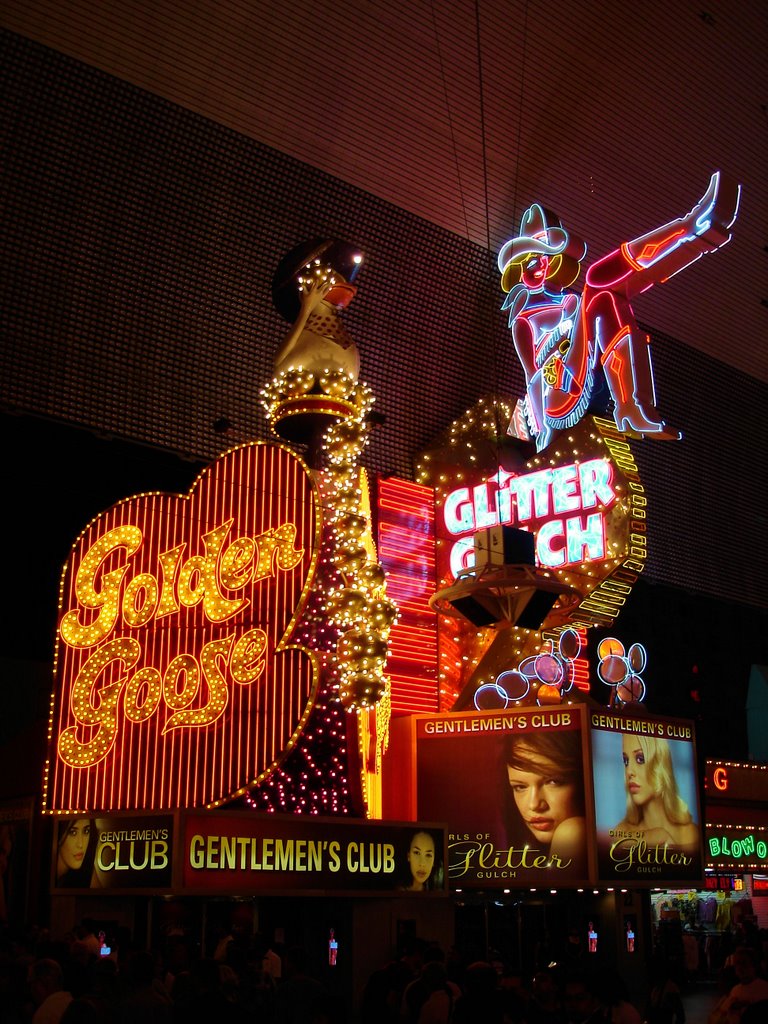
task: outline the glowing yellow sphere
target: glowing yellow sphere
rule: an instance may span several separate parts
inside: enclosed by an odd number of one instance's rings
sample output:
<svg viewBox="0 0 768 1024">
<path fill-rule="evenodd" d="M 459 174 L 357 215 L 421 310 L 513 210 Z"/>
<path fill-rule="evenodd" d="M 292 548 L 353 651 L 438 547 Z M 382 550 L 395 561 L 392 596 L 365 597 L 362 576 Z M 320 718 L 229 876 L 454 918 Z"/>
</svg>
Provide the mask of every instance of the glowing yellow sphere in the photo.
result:
<svg viewBox="0 0 768 1024">
<path fill-rule="evenodd" d="M 360 569 L 359 576 L 360 583 L 374 589 L 383 586 L 386 581 L 386 576 L 384 570 L 379 563 L 371 562 Z"/>
<path fill-rule="evenodd" d="M 280 389 L 282 393 L 291 396 L 296 396 L 308 393 L 313 387 L 315 383 L 315 377 L 311 372 L 303 370 L 290 370 L 281 378 Z"/>
<path fill-rule="evenodd" d="M 365 565 L 367 557 L 367 553 L 363 547 L 355 545 L 346 545 L 337 550 L 333 557 L 333 562 L 335 567 L 346 573 L 358 573 Z"/>
<path fill-rule="evenodd" d="M 344 512 L 337 520 L 335 525 L 340 532 L 348 536 L 355 538 L 360 538 L 365 532 L 368 526 L 367 520 L 364 516 L 355 514 L 348 512 Z"/>
<path fill-rule="evenodd" d="M 387 659 L 387 643 L 376 635 L 368 633 L 360 629 L 351 629 L 344 633 L 339 641 L 337 649 L 337 657 L 339 662 L 348 668 L 369 668 Z"/>
<path fill-rule="evenodd" d="M 365 707 L 376 703 L 383 697 L 386 690 L 386 681 L 384 677 L 375 673 L 365 672 L 358 672 L 345 677 L 340 689 L 340 695 L 343 705 L 349 710 L 359 707 Z"/>
<path fill-rule="evenodd" d="M 344 463 L 334 463 L 327 467 L 326 471 L 338 487 L 341 482 L 346 481 L 346 488 L 354 487 L 357 478 L 355 469 L 348 464 Z"/>
<path fill-rule="evenodd" d="M 328 602 L 329 611 L 333 615 L 338 614 L 353 615 L 357 615 L 362 612 L 365 607 L 365 595 L 360 591 L 349 588 L 343 588 L 332 596 Z"/>
<path fill-rule="evenodd" d="M 338 371 L 328 371 L 320 376 L 318 382 L 322 391 L 329 396 L 342 398 L 347 396 L 354 385 L 352 379 L 345 373 Z"/>
<path fill-rule="evenodd" d="M 348 419 L 342 421 L 335 426 L 333 432 L 333 438 L 341 440 L 347 443 L 357 444 L 365 432 L 365 428 L 362 422 L 357 419 Z"/>
<path fill-rule="evenodd" d="M 338 507 L 348 510 L 357 508 L 359 504 L 360 495 L 357 487 L 342 487 L 337 490 L 335 497 L 335 502 Z"/>
<path fill-rule="evenodd" d="M 367 614 L 372 625 L 378 629 L 386 629 L 392 626 L 396 619 L 398 612 L 398 608 L 394 601 L 387 599 L 377 599 L 368 603 L 367 608 Z"/>
</svg>

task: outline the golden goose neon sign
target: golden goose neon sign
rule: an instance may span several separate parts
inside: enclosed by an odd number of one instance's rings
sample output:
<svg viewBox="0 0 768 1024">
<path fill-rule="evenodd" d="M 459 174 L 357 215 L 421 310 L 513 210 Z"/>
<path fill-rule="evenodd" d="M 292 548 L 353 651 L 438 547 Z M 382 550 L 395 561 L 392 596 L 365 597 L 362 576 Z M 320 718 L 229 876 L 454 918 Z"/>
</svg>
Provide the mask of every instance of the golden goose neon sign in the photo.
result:
<svg viewBox="0 0 768 1024">
<path fill-rule="evenodd" d="M 70 647 L 95 651 L 83 665 L 72 687 L 71 708 L 76 723 L 59 735 L 58 752 L 63 761 L 73 767 L 92 766 L 105 758 L 114 744 L 122 717 L 137 724 L 154 717 L 162 701 L 171 712 L 161 729 L 164 734 L 175 728 L 209 726 L 224 713 L 229 701 L 230 682 L 240 685 L 253 684 L 266 669 L 267 633 L 258 627 L 205 642 L 198 656 L 182 652 L 171 659 L 163 673 L 155 664 L 142 667 L 133 675 L 123 675 L 98 692 L 98 685 L 106 669 L 120 663 L 129 673 L 141 659 L 144 647 L 133 635 L 106 640 L 119 626 L 137 629 L 159 619 L 201 604 L 204 616 L 211 623 L 225 622 L 252 603 L 247 597 L 227 597 L 279 570 L 291 570 L 301 561 L 304 551 L 295 549 L 296 527 L 289 522 L 256 538 L 242 537 L 222 548 L 234 519 L 202 536 L 205 555 L 195 554 L 182 563 L 183 544 L 160 554 L 161 580 L 150 573 L 137 573 L 122 587 L 130 566 L 129 559 L 142 548 L 143 532 L 136 526 L 119 527 L 108 532 L 89 549 L 78 570 L 75 590 L 79 606 L 62 617 L 60 636 Z M 95 727 L 95 735 L 84 743 L 78 738 L 82 727 Z M 103 566 L 114 553 L 122 564 L 106 573 Z M 89 609 L 97 612 L 93 621 L 85 625 L 80 619 Z"/>
<path fill-rule="evenodd" d="M 277 445 L 251 444 L 227 453 L 203 473 L 188 495 L 142 495 L 126 500 L 96 519 L 80 538 L 64 571 L 51 723 L 51 756 L 46 778 L 44 807 L 51 810 L 212 805 L 222 801 L 262 777 L 294 743 L 308 714 L 318 679 L 315 653 L 289 640 L 315 574 L 319 533 L 314 486 L 304 463 L 292 452 Z"/>
</svg>

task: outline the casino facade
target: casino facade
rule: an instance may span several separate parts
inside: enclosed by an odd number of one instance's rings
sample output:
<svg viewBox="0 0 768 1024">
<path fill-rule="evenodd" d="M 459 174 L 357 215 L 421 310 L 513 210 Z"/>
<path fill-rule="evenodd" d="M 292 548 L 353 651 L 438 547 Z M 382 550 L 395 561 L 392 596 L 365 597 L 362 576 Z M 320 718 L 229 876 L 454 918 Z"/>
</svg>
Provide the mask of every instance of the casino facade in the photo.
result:
<svg viewBox="0 0 768 1024">
<path fill-rule="evenodd" d="M 754 457 L 765 445 L 764 382 L 643 322 L 650 299 L 663 286 L 699 297 L 708 273 L 730 282 L 754 223 L 747 181 L 722 161 L 686 171 L 683 197 L 655 195 L 646 224 L 612 207 L 601 224 L 579 223 L 591 246 L 568 230 L 570 185 L 548 198 L 525 185 L 495 244 L 483 245 L 227 124 L 38 32 L 19 10 L 1 35 L 11 84 L 4 102 L 13 157 L 3 177 L 9 219 L 3 245 L 8 305 L 3 416 L 17 517 L 8 544 L 7 672 L 37 695 L 34 709 L 12 685 L 0 823 L 10 849 L 2 909 L 8 922 L 44 917 L 61 932 L 88 915 L 116 942 L 127 930 L 149 944 L 182 930 L 207 954 L 234 923 L 308 950 L 323 970 L 354 993 L 402 940 L 418 933 L 530 972 L 554 936 L 577 943 L 640 988 L 653 948 L 679 952 L 686 929 L 713 941 L 742 920 L 768 926 L 768 829 L 759 728 L 766 648 L 762 514 L 765 482 Z"/>
</svg>

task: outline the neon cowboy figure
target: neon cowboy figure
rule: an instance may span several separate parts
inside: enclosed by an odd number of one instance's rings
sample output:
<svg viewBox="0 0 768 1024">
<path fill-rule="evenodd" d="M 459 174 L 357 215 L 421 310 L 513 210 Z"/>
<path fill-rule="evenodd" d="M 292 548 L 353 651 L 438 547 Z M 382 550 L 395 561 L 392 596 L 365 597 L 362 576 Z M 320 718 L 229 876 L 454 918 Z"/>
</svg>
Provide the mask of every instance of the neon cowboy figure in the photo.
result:
<svg viewBox="0 0 768 1024">
<path fill-rule="evenodd" d="M 663 439 L 678 439 L 681 435 L 664 422 L 656 407 L 649 339 L 633 319 L 632 297 L 665 280 L 728 241 L 738 206 L 739 188 L 715 172 L 701 201 L 687 214 L 617 248 L 588 268 L 582 296 L 566 291 L 578 277 L 586 251 L 585 244 L 564 230 L 557 216 L 534 203 L 522 216 L 519 236 L 504 244 L 498 258 L 502 288 L 507 294 L 502 309 L 508 309 L 515 347 L 526 375 L 528 420 L 539 451 L 546 447 L 554 430 L 571 427 L 585 414 L 594 395 L 600 368 L 613 401 L 613 414 L 618 428 L 624 432 Z"/>
</svg>

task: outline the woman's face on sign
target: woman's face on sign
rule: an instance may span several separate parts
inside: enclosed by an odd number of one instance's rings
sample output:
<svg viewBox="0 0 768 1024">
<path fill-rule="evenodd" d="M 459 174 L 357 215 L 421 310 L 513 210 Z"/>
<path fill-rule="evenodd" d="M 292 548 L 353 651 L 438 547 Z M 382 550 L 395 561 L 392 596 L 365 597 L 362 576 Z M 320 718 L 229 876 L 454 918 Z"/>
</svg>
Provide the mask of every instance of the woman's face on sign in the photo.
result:
<svg viewBox="0 0 768 1024">
<path fill-rule="evenodd" d="M 564 821 L 579 814 L 580 801 L 576 783 L 563 775 L 556 763 L 539 758 L 535 771 L 517 769 L 514 764 L 507 764 L 508 779 L 518 811 L 529 829 L 540 843 L 549 844 L 556 829 Z M 519 747 L 519 754 L 528 763 L 537 759 L 537 753 L 531 748 Z"/>
<path fill-rule="evenodd" d="M 549 268 L 549 257 L 544 254 L 528 254 L 521 266 L 521 282 L 528 288 L 532 290 L 538 290 L 543 288 Z"/>
<path fill-rule="evenodd" d="M 622 756 L 624 767 L 626 788 L 632 802 L 639 807 L 644 805 L 656 795 L 650 781 L 644 752 L 635 737 L 625 733 L 622 743 Z"/>
<path fill-rule="evenodd" d="M 408 853 L 408 861 L 413 879 L 413 888 L 423 888 L 430 876 L 434 866 L 435 858 L 435 846 L 433 837 L 428 833 L 420 832 L 415 834 L 411 842 Z"/>
<path fill-rule="evenodd" d="M 65 869 L 76 870 L 81 867 L 90 842 L 91 824 L 88 819 L 77 819 L 71 823 L 59 847 L 58 857 L 60 873 Z"/>
</svg>

